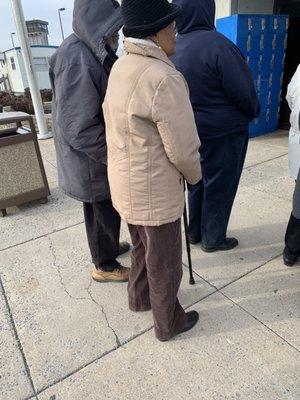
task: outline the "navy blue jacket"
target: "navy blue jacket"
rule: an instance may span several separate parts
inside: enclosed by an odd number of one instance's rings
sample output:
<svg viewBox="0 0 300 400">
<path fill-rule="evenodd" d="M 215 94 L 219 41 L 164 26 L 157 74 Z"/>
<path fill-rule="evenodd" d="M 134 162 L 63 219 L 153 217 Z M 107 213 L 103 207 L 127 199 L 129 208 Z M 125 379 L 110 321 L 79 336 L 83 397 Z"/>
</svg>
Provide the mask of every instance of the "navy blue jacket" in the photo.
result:
<svg viewBox="0 0 300 400">
<path fill-rule="evenodd" d="M 175 56 L 171 57 L 176 67 L 184 76 L 189 86 L 191 102 L 194 110 L 195 118 L 200 138 L 214 138 L 233 134 L 248 130 L 249 122 L 257 116 L 258 110 L 258 100 L 254 85 L 252 73 L 239 49 L 230 41 L 221 34 L 216 32 L 214 23 L 215 15 L 215 0 L 174 0 L 174 2 L 182 7 L 183 12 L 177 21 L 177 28 L 178 32 Z"/>
</svg>

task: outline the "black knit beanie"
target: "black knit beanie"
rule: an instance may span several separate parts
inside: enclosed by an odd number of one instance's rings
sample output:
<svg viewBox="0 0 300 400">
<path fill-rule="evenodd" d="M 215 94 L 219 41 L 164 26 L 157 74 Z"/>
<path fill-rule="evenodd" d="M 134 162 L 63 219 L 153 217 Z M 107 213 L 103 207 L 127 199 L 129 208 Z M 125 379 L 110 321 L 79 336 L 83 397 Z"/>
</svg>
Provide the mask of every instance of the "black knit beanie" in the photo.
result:
<svg viewBox="0 0 300 400">
<path fill-rule="evenodd" d="M 169 3 L 168 0 L 123 0 L 121 7 L 124 23 L 123 33 L 125 37 L 143 38 L 154 35 L 172 23 L 181 13 L 181 8 L 174 4 Z"/>
</svg>

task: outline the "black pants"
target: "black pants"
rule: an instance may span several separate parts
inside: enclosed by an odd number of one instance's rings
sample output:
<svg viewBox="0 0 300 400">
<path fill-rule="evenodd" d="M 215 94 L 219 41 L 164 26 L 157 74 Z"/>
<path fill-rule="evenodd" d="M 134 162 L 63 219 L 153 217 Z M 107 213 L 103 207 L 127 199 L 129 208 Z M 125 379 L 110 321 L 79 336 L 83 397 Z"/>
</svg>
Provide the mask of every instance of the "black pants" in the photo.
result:
<svg viewBox="0 0 300 400">
<path fill-rule="evenodd" d="M 287 229 L 285 240 L 286 246 L 289 252 L 290 253 L 300 258 L 300 169 L 299 171 L 299 175 L 297 180 L 294 194 L 293 209 Z"/>
<path fill-rule="evenodd" d="M 85 223 L 88 241 L 93 263 L 98 268 L 109 271 L 115 268 L 111 266 L 119 254 L 119 248 L 120 226 L 121 222 L 120 217 L 116 210 L 113 207 L 111 200 L 100 201 L 102 202 L 88 203 L 83 203 Z"/>
<path fill-rule="evenodd" d="M 189 214 L 190 218 L 189 231 L 189 235 L 194 238 L 201 239 L 204 245 L 213 247 L 224 243 L 230 216 L 232 208 L 237 191 L 248 147 L 248 131 L 233 135 L 214 139 L 201 139 L 201 163 L 203 178 L 199 184 L 193 186 L 189 185 Z"/>
</svg>

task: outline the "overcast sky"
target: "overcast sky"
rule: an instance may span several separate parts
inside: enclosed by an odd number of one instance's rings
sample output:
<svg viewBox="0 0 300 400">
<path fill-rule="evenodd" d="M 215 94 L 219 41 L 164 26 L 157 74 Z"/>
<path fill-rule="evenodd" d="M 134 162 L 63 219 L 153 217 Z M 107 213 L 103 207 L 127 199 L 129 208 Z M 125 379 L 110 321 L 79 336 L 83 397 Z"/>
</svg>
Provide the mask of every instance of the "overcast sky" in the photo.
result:
<svg viewBox="0 0 300 400">
<path fill-rule="evenodd" d="M 74 0 L 20 0 L 22 1 L 25 19 L 29 20 L 34 19 L 41 19 L 49 22 L 49 44 L 54 45 L 59 45 L 61 42 L 61 35 L 57 10 L 62 7 L 66 7 L 66 11 L 62 12 L 62 21 L 66 37 L 72 32 L 72 13 Z M 16 31 L 16 30 L 12 14 L 11 4 L 10 0 L 0 0 L 0 51 L 6 50 L 12 47 L 10 33 Z M 15 39 L 16 45 L 18 45 L 18 38 Z"/>
</svg>

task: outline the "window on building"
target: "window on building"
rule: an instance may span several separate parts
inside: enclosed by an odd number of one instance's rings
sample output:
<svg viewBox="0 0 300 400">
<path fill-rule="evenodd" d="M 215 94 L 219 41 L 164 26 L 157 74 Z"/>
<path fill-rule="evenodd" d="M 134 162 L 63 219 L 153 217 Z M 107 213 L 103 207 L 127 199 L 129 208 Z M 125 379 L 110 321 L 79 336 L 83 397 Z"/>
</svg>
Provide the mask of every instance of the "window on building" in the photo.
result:
<svg viewBox="0 0 300 400">
<path fill-rule="evenodd" d="M 41 72 L 48 71 L 49 67 L 48 60 L 46 57 L 38 57 L 34 58 L 34 63 L 35 69 L 37 72 Z"/>
<path fill-rule="evenodd" d="M 11 57 L 10 59 L 12 70 L 16 70 L 16 67 L 14 57 Z"/>
</svg>

